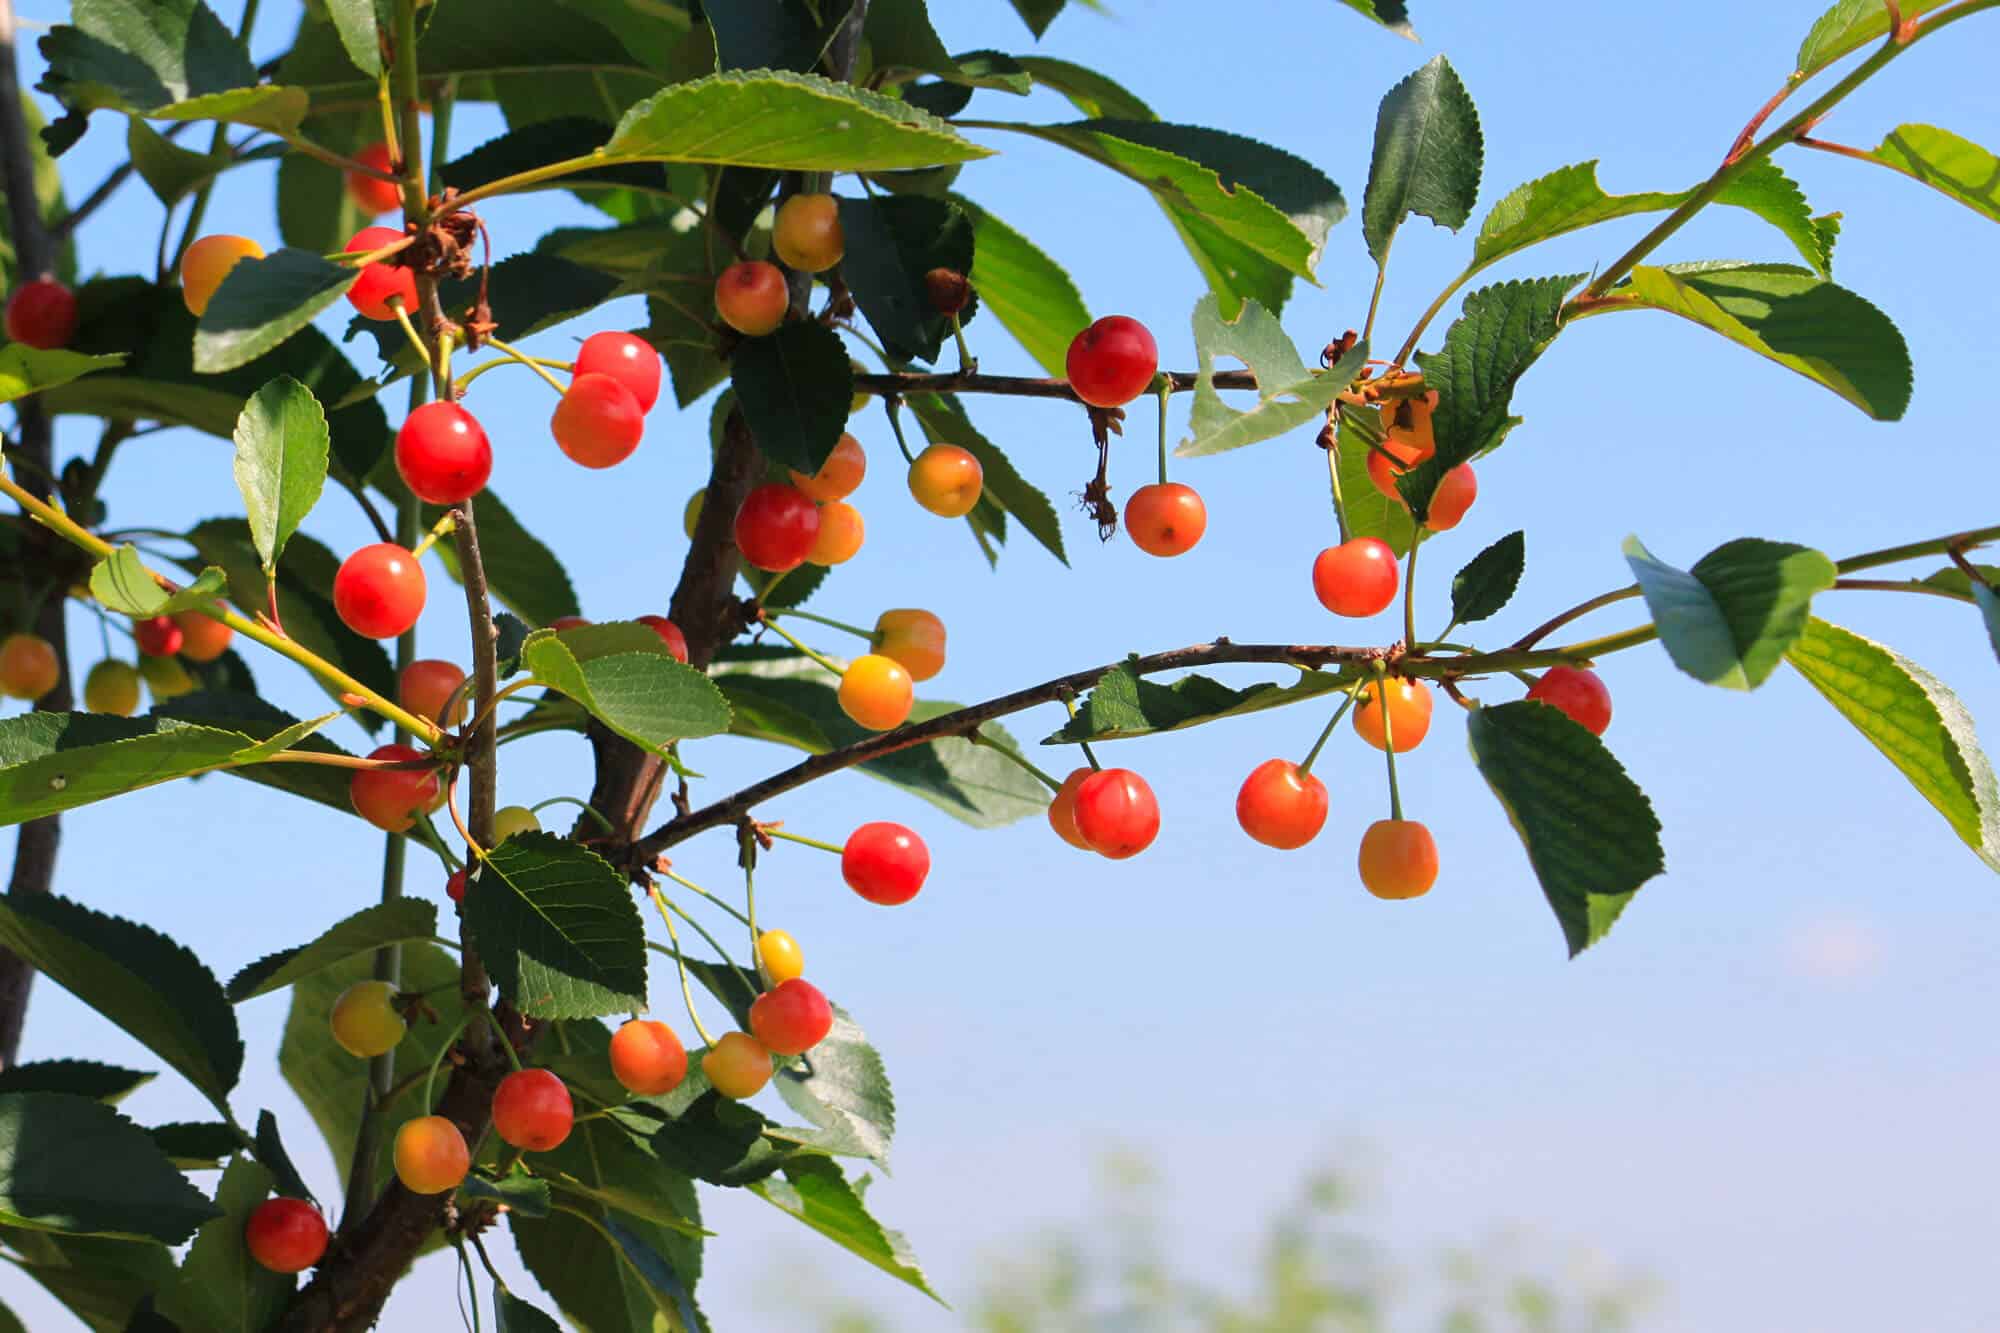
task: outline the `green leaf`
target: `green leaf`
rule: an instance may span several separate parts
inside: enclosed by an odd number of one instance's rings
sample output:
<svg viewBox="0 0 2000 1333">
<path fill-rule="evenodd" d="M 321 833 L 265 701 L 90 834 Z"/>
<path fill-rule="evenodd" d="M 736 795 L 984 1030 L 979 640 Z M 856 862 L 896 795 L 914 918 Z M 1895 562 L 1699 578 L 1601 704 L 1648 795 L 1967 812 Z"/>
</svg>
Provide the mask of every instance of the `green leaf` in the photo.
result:
<svg viewBox="0 0 2000 1333">
<path fill-rule="evenodd" d="M 180 199 L 212 180 L 234 163 L 234 157 L 226 151 L 218 155 L 198 153 L 181 147 L 161 135 L 142 119 L 133 116 L 128 122 L 127 149 L 131 164 L 164 206 L 171 208 Z"/>
<path fill-rule="evenodd" d="M 329 457 L 329 437 L 324 410 L 310 390 L 287 375 L 272 380 L 246 403 L 235 430 L 235 477 L 245 503 L 251 535 L 267 572 L 274 572 L 278 555 L 317 501 L 325 482 Z"/>
<path fill-rule="evenodd" d="M 1684 672 L 1709 684 L 1740 690 L 1754 689 L 1770 676 L 1807 623 L 1812 596 L 1833 586 L 1838 574 L 1834 563 L 1822 553 L 1802 546 L 1743 538 L 1714 549 L 1686 573 L 1657 561 L 1635 537 L 1628 537 L 1623 547 L 1669 654 Z"/>
<path fill-rule="evenodd" d="M 332 714 L 303 723 L 256 697 L 231 688 L 207 688 L 154 706 L 154 716 L 239 731 L 250 735 L 269 734 L 237 755 L 262 756 L 274 740 L 288 736 L 285 747 L 343 756 L 348 752 L 318 734 L 299 736 L 299 730 L 345 714 Z M 332 766 L 297 763 L 265 764 L 247 760 L 243 766 L 224 770 L 232 775 L 315 801 L 347 815 L 353 815 L 349 794 L 349 775 L 345 770 Z M 218 664 L 228 661 L 234 654 L 225 654 Z"/>
<path fill-rule="evenodd" d="M 934 362 L 950 335 L 950 320 L 933 309 L 924 284 L 925 273 L 941 267 L 968 274 L 974 266 L 974 236 L 970 217 L 950 200 L 911 195 L 838 200 L 846 248 L 840 271 L 859 307 L 893 359 Z"/>
<path fill-rule="evenodd" d="M 1399 83 L 1383 98 L 1378 112 L 1368 184 L 1363 205 L 1363 228 L 1370 255 L 1379 267 L 1386 265 L 1394 234 L 1406 217 L 1415 214 L 1456 232 L 1467 221 L 1476 202 L 1483 163 L 1483 137 L 1476 108 L 1460 77 L 1441 54 Z"/>
<path fill-rule="evenodd" d="M 1572 957 L 1605 936 L 1632 895 L 1647 881 L 1665 869 L 1657 819 L 1647 798 L 1597 737 L 1558 710 L 1536 701 L 1521 700 L 1473 710 L 1468 719 L 1468 738 L 1474 761 L 1522 840 L 1538 880 L 1561 925 Z"/>
<path fill-rule="evenodd" d="M 820 1130 L 812 1142 L 827 1151 L 869 1158 L 886 1167 L 895 1120 L 894 1100 L 881 1057 L 849 1015 L 836 1004 L 833 1027 L 821 1043 L 799 1061 L 782 1063 L 774 1074 L 773 1085 L 788 1105 Z"/>
<path fill-rule="evenodd" d="M 689 1237 L 700 1237 L 707 1234 L 698 1224 L 683 1217 L 670 1202 L 618 1181 L 602 1180 L 588 1182 L 557 1172 L 548 1177 L 546 1183 L 570 1196 L 590 1199 L 626 1215 Z"/>
<path fill-rule="evenodd" d="M 532 171 L 551 164 L 590 155 L 608 138 L 612 127 L 607 121 L 579 115 L 521 124 L 441 168 L 444 184 L 463 192 L 515 174 Z M 631 190 L 666 196 L 672 191 L 666 170 L 658 163 L 625 162 L 568 174 L 547 183 L 546 188 Z"/>
<path fill-rule="evenodd" d="M 0 1071 L 0 1093 L 47 1092 L 81 1096 L 114 1105 L 156 1076 L 150 1073 L 79 1059 L 57 1059 L 18 1063 Z"/>
<path fill-rule="evenodd" d="M 1501 538 L 1480 552 L 1455 575 L 1451 587 L 1453 623 L 1468 624 L 1488 620 L 1505 607 L 1516 591 L 1525 563 L 1525 539 L 1523 531 L 1516 531 Z"/>
<path fill-rule="evenodd" d="M 1989 866 L 2000 871 L 2000 795 L 1991 766 L 1979 745 L 1972 718 L 1954 693 L 1922 668 L 1888 648 L 1815 617 L 1791 645 L 1785 659 L 1876 747 L 1945 818 L 1965 843 Z"/>
<path fill-rule="evenodd" d="M 1889 7 L 1879 0 L 1838 0 L 1835 4 L 1815 22 L 1798 53 L 1796 70 L 1791 81 L 1796 84 L 1875 39 L 1886 36 L 1890 32 Z M 1899 11 L 1907 21 L 1944 6 L 1950 0 L 1903 0 Z"/>
<path fill-rule="evenodd" d="M 1709 329 L 1828 388 L 1878 420 L 1900 420 L 1911 396 L 1912 370 L 1908 348 L 1896 326 L 1880 310 L 1856 294 L 1794 265 L 1726 263 L 1661 267 L 1637 266 L 1627 280 L 1614 288 L 1609 303 L 1576 312 L 1594 314 L 1623 309 L 1655 309 L 1674 314 Z"/>
<path fill-rule="evenodd" d="M 263 1333 L 278 1316 L 296 1286 L 294 1277 L 266 1270 L 252 1259 L 244 1242 L 244 1229 L 252 1213 L 278 1188 L 272 1174 L 245 1155 L 232 1158 L 221 1176 L 215 1202 L 221 1213 L 201 1226 L 175 1280 L 158 1295 L 159 1312 L 186 1330 L 200 1329 L 208 1333 Z"/>
<path fill-rule="evenodd" d="M 221 1169 L 225 1162 L 242 1147 L 241 1137 L 233 1127 L 220 1121 L 178 1122 L 151 1127 L 146 1131 L 155 1144 L 177 1168 L 184 1171 Z"/>
<path fill-rule="evenodd" d="M 810 475 L 817 472 L 844 432 L 853 393 L 851 364 L 841 337 L 817 321 L 798 320 L 787 323 L 771 335 L 746 340 L 731 358 L 732 382 L 745 417 L 761 453 L 772 462 Z"/>
<path fill-rule="evenodd" d="M 493 1296 L 496 1333 L 562 1333 L 562 1327 L 548 1315 L 504 1289 L 496 1287 Z"/>
<path fill-rule="evenodd" d="M 900 1233 L 883 1228 L 866 1210 L 859 1192 L 847 1181 L 839 1165 L 823 1158 L 801 1157 L 785 1164 L 782 1182 L 774 1177 L 749 1186 L 752 1192 L 866 1261 L 944 1304 L 918 1265 L 905 1238 Z"/>
<path fill-rule="evenodd" d="M 1064 95 L 1084 116 L 1096 119 L 1157 120 L 1157 116 L 1143 100 L 1101 72 L 1064 60 L 1039 55 L 1015 57 L 1016 63 L 1038 84 Z"/>
<path fill-rule="evenodd" d="M 115 548 L 112 554 L 99 561 L 92 569 L 90 587 L 93 597 L 108 609 L 143 619 L 211 606 L 228 591 L 224 574 L 219 568 L 205 567 L 194 583 L 171 594 L 158 586 L 133 545 L 127 544 Z"/>
<path fill-rule="evenodd" d="M 551 1194 L 549 1181 L 529 1174 L 518 1162 L 504 1178 L 492 1179 L 476 1170 L 467 1176 L 458 1191 L 459 1197 L 491 1200 L 530 1217 L 541 1218 L 548 1216 L 551 1209 Z"/>
<path fill-rule="evenodd" d="M 15 342 L 0 348 L 0 403 L 8 403 L 70 382 L 94 372 L 116 368 L 126 360 L 123 353 L 88 355 L 65 349 L 41 349 Z"/>
<path fill-rule="evenodd" d="M 225 992 L 233 1004 L 288 987 L 301 979 L 358 956 L 371 955 L 376 949 L 411 940 L 428 939 L 437 934 L 436 906 L 419 898 L 401 898 L 368 906 L 341 920 L 308 944 L 272 953 L 244 967 L 229 982 Z"/>
<path fill-rule="evenodd" d="M 1379 491 L 1366 468 L 1372 441 L 1378 444 L 1387 438 L 1378 407 L 1337 401 L 1336 443 L 1338 472 L 1349 537 L 1375 537 L 1388 543 L 1399 558 L 1408 553 L 1415 536 L 1415 523 L 1406 504 Z"/>
<path fill-rule="evenodd" d="M 125 1333 L 133 1316 L 176 1271 L 172 1251 L 157 1242 L 78 1236 L 0 1226 L 0 1237 L 17 1257 L 16 1264 L 95 1333 Z"/>
<path fill-rule="evenodd" d="M 476 511 L 489 586 L 494 596 L 526 620 L 543 623 L 580 613 L 580 605 L 569 576 L 555 553 L 521 523 L 489 487 L 477 496 Z M 453 579 L 461 579 L 455 548 L 448 542 L 435 547 Z M 443 517 L 445 506 L 424 506 L 424 523 L 433 524 Z"/>
<path fill-rule="evenodd" d="M 66 1233 L 155 1239 L 170 1245 L 182 1242 L 219 1211 L 176 1170 L 142 1129 L 114 1110 L 88 1098 L 43 1092 L 0 1094 L 0 1223 Z"/>
<path fill-rule="evenodd" d="M 972 202 L 954 194 L 949 198 L 972 221 L 973 265 L 970 276 L 983 304 L 1051 376 L 1065 376 L 1067 347 L 1078 332 L 1092 323 L 1089 311 L 1069 274 L 1030 240 Z"/>
<path fill-rule="evenodd" d="M 1238 689 L 1197 673 L 1163 684 L 1143 678 L 1132 668 L 1133 658 L 1102 675 L 1070 720 L 1043 741 L 1043 745 L 1124 739 L 1180 729 L 1311 699 L 1346 688 L 1349 683 L 1337 672 L 1302 670 L 1293 684 L 1265 682 Z"/>
<path fill-rule="evenodd" d="M 255 742 L 245 734 L 185 724 L 158 716 L 130 719 L 94 714 L 42 713 L 22 714 L 0 721 L 0 822 L 18 823 L 181 777 L 232 765 L 237 755 Z"/>
<path fill-rule="evenodd" d="M 1993 221 L 2000 222 L 2000 156 L 1947 130 L 1923 124 L 1904 124 L 1889 133 L 1868 157 L 1939 191 Z"/>
<path fill-rule="evenodd" d="M 1007 456 L 972 424 L 956 395 L 913 394 L 906 400 L 930 441 L 955 444 L 971 452 L 982 466 L 982 501 L 990 500 L 1020 522 L 1021 526 L 1058 560 L 1067 564 L 1059 517 L 1048 497 L 1021 476 Z"/>
<path fill-rule="evenodd" d="M 297 1169 L 283 1143 L 274 1113 L 267 1109 L 260 1112 L 254 1138 L 254 1152 L 257 1159 L 276 1179 L 281 1192 L 288 1196 L 316 1202 L 312 1192 Z"/>
<path fill-rule="evenodd" d="M 1212 294 L 1197 302 L 1192 319 L 1199 366 L 1190 421 L 1192 435 L 1177 447 L 1176 456 L 1189 457 L 1219 453 L 1282 435 L 1323 417 L 1336 396 L 1345 389 L 1369 356 L 1366 342 L 1358 343 L 1331 368 L 1317 372 L 1307 369 L 1276 318 L 1254 301 L 1245 303 L 1236 318 L 1225 317 L 1220 300 Z M 1218 358 L 1239 360 L 1254 373 L 1258 386 L 1256 403 L 1245 410 L 1228 406 L 1213 385 Z"/>
<path fill-rule="evenodd" d="M 675 741 L 720 733 L 729 727 L 729 710 L 721 693 L 702 673 L 674 660 L 650 628 L 626 622 L 615 626 L 590 626 L 558 634 L 545 630 L 529 635 L 522 649 L 522 662 L 539 680 L 578 703 L 615 732 L 651 752 L 663 754 Z"/>
<path fill-rule="evenodd" d="M 1064 8 L 1066 0 L 1009 0 L 1014 9 L 1036 38 L 1040 38 L 1054 19 Z"/>
<path fill-rule="evenodd" d="M 1388 29 L 1410 40 L 1419 40 L 1409 21 L 1407 7 L 1402 0 L 1340 0 L 1348 7 Z"/>
<path fill-rule="evenodd" d="M 582 846 L 540 832 L 513 836 L 491 851 L 483 867 L 469 882 L 462 909 L 479 940 L 484 962 L 503 991 L 523 1013 L 536 1018 L 584 1018 L 644 1008 L 646 993 L 646 957 L 643 928 L 630 885 L 611 865 Z"/>
<path fill-rule="evenodd" d="M 357 69 L 372 78 L 380 78 L 384 73 L 382 49 L 386 26 L 378 13 L 378 0 L 326 0 L 327 14 L 338 34 L 343 48 Z"/>
<path fill-rule="evenodd" d="M 139 924 L 96 912 L 57 895 L 0 900 L 0 942 L 157 1054 L 219 1108 L 226 1110 L 226 1097 L 240 1076 L 244 1050 L 234 1015 L 219 983 L 194 953 L 166 936 Z"/>
<path fill-rule="evenodd" d="M 282 248 L 262 259 L 246 257 L 232 267 L 199 319 L 194 342 L 194 370 L 205 373 L 223 372 L 245 365 L 278 346 L 345 294 L 358 275 L 358 269 L 333 263 L 313 252 Z"/>
</svg>

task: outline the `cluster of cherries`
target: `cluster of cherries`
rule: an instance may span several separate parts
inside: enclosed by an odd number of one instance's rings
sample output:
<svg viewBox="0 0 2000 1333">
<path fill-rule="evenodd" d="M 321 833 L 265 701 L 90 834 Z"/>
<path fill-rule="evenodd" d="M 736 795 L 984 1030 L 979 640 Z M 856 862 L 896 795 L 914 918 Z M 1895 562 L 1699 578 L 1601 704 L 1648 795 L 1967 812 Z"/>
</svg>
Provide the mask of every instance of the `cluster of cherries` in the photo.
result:
<svg viewBox="0 0 2000 1333">
<path fill-rule="evenodd" d="M 235 631 L 226 623 L 203 611 L 191 610 L 132 621 L 132 633 L 139 653 L 137 665 L 114 657 L 98 661 L 86 675 L 83 704 L 88 711 L 127 717 L 134 715 L 140 705 L 142 681 L 159 702 L 193 691 L 197 684 L 182 664 L 184 660 L 204 664 L 215 661 L 229 646 Z M 31 632 L 17 632 L 0 641 L 0 695 L 33 702 L 48 694 L 60 677 L 60 664 L 51 642 Z"/>
</svg>

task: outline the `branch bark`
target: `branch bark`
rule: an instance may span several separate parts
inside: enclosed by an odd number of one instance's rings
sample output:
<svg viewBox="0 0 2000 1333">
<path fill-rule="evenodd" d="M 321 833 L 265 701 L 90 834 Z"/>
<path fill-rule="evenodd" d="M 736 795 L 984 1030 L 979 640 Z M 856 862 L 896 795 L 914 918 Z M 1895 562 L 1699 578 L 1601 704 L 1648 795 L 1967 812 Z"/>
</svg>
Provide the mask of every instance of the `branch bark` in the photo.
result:
<svg viewBox="0 0 2000 1333">
<path fill-rule="evenodd" d="M 916 392 L 971 393 L 1080 401 L 1065 379 L 1007 376 L 960 372 L 939 373 L 871 373 L 854 375 L 854 389 L 884 397 L 894 397 Z M 1259 387 L 1253 372 L 1228 370 L 1215 372 L 1213 386 L 1220 390 L 1255 390 Z M 1198 378 L 1196 372 L 1169 371 L 1164 373 L 1172 392 L 1192 391 Z"/>
</svg>

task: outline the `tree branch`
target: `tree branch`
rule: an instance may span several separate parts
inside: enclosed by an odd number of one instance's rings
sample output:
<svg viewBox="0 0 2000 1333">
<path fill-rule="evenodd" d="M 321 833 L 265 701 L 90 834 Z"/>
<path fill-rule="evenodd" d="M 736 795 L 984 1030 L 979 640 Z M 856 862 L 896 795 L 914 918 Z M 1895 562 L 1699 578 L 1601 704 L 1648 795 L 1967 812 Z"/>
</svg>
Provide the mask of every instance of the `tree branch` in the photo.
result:
<svg viewBox="0 0 2000 1333">
<path fill-rule="evenodd" d="M 1065 379 L 1008 376 L 960 372 L 940 373 L 875 373 L 854 375 L 854 389 L 886 398 L 921 392 L 985 394 L 1059 399 L 1080 402 Z M 1251 371 L 1217 371 L 1212 378 L 1215 389 L 1256 391 L 1259 385 Z M 1195 388 L 1197 372 L 1164 372 L 1172 392 L 1185 392 Z"/>
</svg>

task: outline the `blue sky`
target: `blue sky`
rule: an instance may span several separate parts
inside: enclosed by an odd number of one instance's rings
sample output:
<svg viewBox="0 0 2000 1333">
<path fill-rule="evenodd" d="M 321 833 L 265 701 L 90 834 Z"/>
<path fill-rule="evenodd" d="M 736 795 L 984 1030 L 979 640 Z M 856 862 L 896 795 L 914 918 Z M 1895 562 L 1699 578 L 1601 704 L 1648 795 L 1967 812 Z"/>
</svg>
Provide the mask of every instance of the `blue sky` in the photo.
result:
<svg viewBox="0 0 2000 1333">
<path fill-rule="evenodd" d="M 858 776 L 822 783 L 763 812 L 830 839 L 878 816 L 917 825 L 937 862 L 925 894 L 897 911 L 869 908 L 841 886 L 831 859 L 802 848 L 767 861 L 759 911 L 801 938 L 811 975 L 871 1032 L 897 1086 L 897 1172 L 869 1194 L 878 1217 L 904 1230 L 946 1294 L 968 1294 L 991 1247 L 1085 1206 L 1093 1156 L 1114 1143 L 1152 1154 L 1167 1181 L 1166 1234 L 1191 1271 L 1227 1283 L 1269 1209 L 1322 1160 L 1360 1162 L 1373 1176 L 1383 1236 L 1412 1262 L 1510 1221 L 1657 1276 L 1669 1294 L 1647 1331 L 1983 1329 L 1999 1156 L 1988 1128 L 2000 1076 L 1989 1026 L 1991 941 L 2000 921 L 1992 877 L 1902 779 L 1798 679 L 1783 672 L 1750 697 L 1701 687 L 1649 647 L 1609 661 L 1617 714 L 1606 740 L 1657 805 L 1669 863 L 1603 944 L 1571 963 L 1515 838 L 1466 759 L 1455 709 L 1403 767 L 1404 802 L 1438 834 L 1444 873 L 1422 902 L 1378 904 L 1354 882 L 1353 844 L 1384 808 L 1378 756 L 1344 734 L 1321 763 L 1334 811 L 1318 842 L 1290 855 L 1249 845 L 1233 824 L 1234 788 L 1258 760 L 1303 752 L 1324 716 L 1278 712 L 1111 750 L 1153 780 L 1167 825 L 1149 854 L 1115 865 L 1069 849 L 1038 821 L 979 835 Z M 1808 542 L 1837 556 L 1990 522 L 1992 225 L 1889 173 L 1798 151 L 1781 159 L 1820 210 L 1846 210 L 1835 275 L 1897 318 L 1916 357 L 1916 396 L 1905 422 L 1874 424 L 1833 396 L 1698 329 L 1655 315 L 1592 320 L 1562 337 L 1515 398 L 1526 423 L 1480 471 L 1480 503 L 1426 558 L 1425 601 L 1437 619 L 1450 571 L 1497 536 L 1527 530 L 1528 575 L 1489 639 L 1510 640 L 1551 611 L 1629 580 L 1617 546 L 1631 532 L 1679 565 L 1738 535 Z M 1533 175 L 1599 156 L 1607 189 L 1677 189 L 1701 178 L 1785 73 L 1817 4 L 1586 5 L 1552 21 L 1510 5 L 1420 5 L 1421 49 L 1321 1 L 1237 0 L 1227 13 L 1127 0 L 1109 18 L 1072 7 L 1040 49 L 1104 67 L 1173 120 L 1221 126 L 1289 148 L 1332 175 L 1358 213 L 1377 99 L 1396 79 L 1443 50 L 1479 101 L 1488 146 L 1481 206 Z M 935 691 L 969 701 L 1117 656 L 1211 639 L 1388 642 L 1394 624 L 1334 622 L 1309 595 L 1308 564 L 1332 536 L 1318 457 L 1297 439 L 1176 468 L 1208 498 L 1211 530 L 1195 553 L 1168 563 L 1095 541 L 1082 514 L 1064 507 L 1069 570 L 1020 540 L 991 574 L 969 541 L 906 501 L 879 413 L 857 427 L 879 466 L 858 494 L 871 541 L 813 608 L 864 622 L 887 605 L 931 606 L 950 626 L 952 658 Z M 380 840 L 362 824 L 223 779 L 160 788 L 69 817 L 59 890 L 198 944 L 222 975 L 372 900 Z M 564 555 L 588 614 L 601 620 L 663 610 L 683 553 L 680 506 L 706 473 L 706 409 L 654 415 L 640 453 L 612 474 L 566 466 L 546 436 L 547 390 L 529 376 L 492 375 L 469 403 L 496 432 L 495 489 Z M 960 185 L 1067 264 L 1095 313 L 1128 312 L 1154 328 L 1167 366 L 1193 365 L 1187 313 L 1204 289 L 1161 216 L 1138 189 L 1037 141 L 986 136 L 1005 155 L 967 170 Z M 721 1328 L 768 1327 L 773 1268 L 804 1261 L 915 1330 L 955 1328 L 952 1317 L 843 1257 L 755 1199 L 710 1195 L 706 1306 Z M 1981 19 L 1918 51 L 1844 106 L 1822 133 L 1866 146 L 1904 120 L 2000 140 L 1984 62 L 1997 20 Z M 1979 718 L 2000 718 L 1994 663 L 1969 608 L 1852 592 L 1822 599 L 1819 613 L 1897 647 L 1953 684 Z M 127 446 L 108 491 L 112 523 L 174 527 L 239 508 L 224 442 L 177 432 Z M 1080 414 L 1045 402 L 979 401 L 974 418 L 1059 505 L 1088 478 L 1091 451 Z M 1351 217 L 1283 319 L 1306 349 L 1361 322 L 1373 273 Z M 328 1164 L 272 1062 L 286 1001 L 266 997 L 240 1010 L 251 1055 L 240 1107 L 274 1106 L 323 1195 L 336 1195 Z M 1463 260 L 1468 240 L 1413 222 L 1399 237 L 1381 326 L 1396 337 Z M 38 986 L 24 1054 L 158 1063 L 53 986 Z M 570 737 L 510 749 L 501 799 L 528 802 L 588 788 L 587 749 Z M 135 185 L 83 233 L 86 271 L 152 252 L 159 206 Z M 1791 258 L 1759 223 L 1714 216 L 1674 239 L 1663 258 Z M 1496 278 L 1581 270 L 1617 255 L 1643 221 L 1571 238 L 1511 262 Z M 1031 45 L 1006 6 L 935 6 L 953 49 Z M 384 1328 L 428 1331 L 449 1310 L 450 1270 L 432 1260 L 392 1303 Z M 486 214 L 503 253 L 588 210 L 541 194 Z M 723 793 L 789 759 L 754 742 L 716 740 L 690 756 Z M 268 175 L 229 179 L 210 217 L 274 241 Z M 122 152 L 123 135 L 102 122 L 68 159 L 75 198 Z M 425 654 L 463 656 L 466 632 L 435 569 Z M 1149 479 L 1152 409 L 1141 406 L 1113 465 L 1120 492 Z M 164 1077 L 125 1104 L 147 1123 L 199 1116 L 199 1101 Z M 342 551 L 368 539 L 353 506 L 330 492 L 308 527 Z M 253 663 L 268 695 L 302 711 L 318 692 L 266 657 Z M 1042 93 L 1023 104 L 983 94 L 982 116 L 1064 121 L 1070 108 Z M 38 1331 L 71 1327 L 12 1273 L 0 1292 Z M 996 325 L 970 330 L 985 370 L 1030 370 Z M 727 836 L 688 845 L 685 872 L 726 884 Z M 259 57 L 282 45 L 289 5 L 259 26 Z M 497 122 L 468 109 L 456 141 L 469 146 Z M 1596 634 L 1634 623 L 1629 605 L 1584 622 Z M 611 309 L 577 331 L 639 322 L 637 310 Z M 1048 708 L 1013 725 L 1030 739 L 1057 725 Z M 442 874 L 418 868 L 412 890 L 441 895 Z M 23 19 L 56 21 L 60 5 L 28 0 Z M 669 978 L 655 976 L 658 1012 L 675 1014 Z"/>
</svg>

